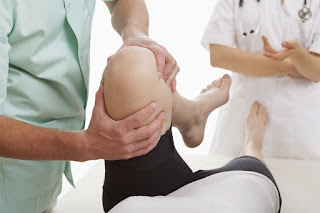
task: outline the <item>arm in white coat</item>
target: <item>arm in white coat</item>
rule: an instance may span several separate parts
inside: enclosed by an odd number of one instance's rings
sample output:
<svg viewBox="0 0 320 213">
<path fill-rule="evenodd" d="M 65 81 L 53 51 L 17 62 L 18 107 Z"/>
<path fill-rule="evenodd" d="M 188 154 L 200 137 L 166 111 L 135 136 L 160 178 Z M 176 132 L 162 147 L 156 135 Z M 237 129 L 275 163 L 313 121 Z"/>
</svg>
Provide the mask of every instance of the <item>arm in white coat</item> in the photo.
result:
<svg viewBox="0 0 320 213">
<path fill-rule="evenodd" d="M 297 40 L 293 40 L 291 41 L 285 42 L 284 41 L 282 45 L 285 49 L 281 51 L 273 53 L 264 53 L 264 55 L 270 58 L 275 59 L 275 61 L 282 61 L 287 59 L 291 59 L 292 63 L 298 72 L 306 78 L 313 81 L 318 82 L 320 81 L 320 56 L 319 54 L 310 52 L 303 47 Z"/>
<path fill-rule="evenodd" d="M 295 69 L 290 60 L 276 61 L 259 54 L 247 52 L 242 50 L 220 45 L 210 44 L 210 58 L 212 66 L 230 70 L 239 73 L 247 75 L 256 76 L 265 76 L 286 75 L 290 75 L 294 76 Z"/>
<path fill-rule="evenodd" d="M 291 57 L 292 62 L 298 71 L 304 76 L 309 79 L 313 81 L 318 82 L 320 81 L 320 55 L 315 53 L 310 53 L 306 50 L 302 48 L 298 48 L 301 50 L 295 52 Z"/>
</svg>

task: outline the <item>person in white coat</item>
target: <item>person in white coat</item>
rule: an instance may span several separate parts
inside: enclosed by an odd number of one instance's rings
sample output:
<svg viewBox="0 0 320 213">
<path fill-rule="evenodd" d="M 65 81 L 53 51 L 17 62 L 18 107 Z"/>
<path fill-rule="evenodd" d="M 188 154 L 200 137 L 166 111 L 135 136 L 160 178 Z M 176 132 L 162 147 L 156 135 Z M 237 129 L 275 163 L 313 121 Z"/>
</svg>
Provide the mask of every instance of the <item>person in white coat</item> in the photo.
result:
<svg viewBox="0 0 320 213">
<path fill-rule="evenodd" d="M 231 88 L 229 103 L 221 109 L 211 151 L 212 154 L 235 155 L 240 153 L 245 136 L 245 118 L 253 102 L 257 100 L 261 102 L 267 110 L 270 121 L 264 140 L 264 148 L 263 152 L 265 156 L 275 157 L 305 159 L 320 159 L 320 82 L 320 23 L 320 1 L 316 0 L 218 0 L 202 40 L 203 46 L 210 51 L 211 66 L 233 71 L 233 84 Z"/>
</svg>

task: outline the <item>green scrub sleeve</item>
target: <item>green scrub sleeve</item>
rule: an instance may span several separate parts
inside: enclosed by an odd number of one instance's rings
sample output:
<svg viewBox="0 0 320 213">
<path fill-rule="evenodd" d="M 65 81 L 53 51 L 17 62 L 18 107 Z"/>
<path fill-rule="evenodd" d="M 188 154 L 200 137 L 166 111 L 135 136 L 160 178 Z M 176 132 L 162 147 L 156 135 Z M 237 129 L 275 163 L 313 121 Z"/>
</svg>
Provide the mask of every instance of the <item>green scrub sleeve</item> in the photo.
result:
<svg viewBox="0 0 320 213">
<path fill-rule="evenodd" d="M 10 33 L 12 29 L 13 24 L 12 21 L 12 17 L 10 5 L 8 1 L 9 0 L 1 0 L 0 3 L 0 57 L 0 114 L 1 116 L 4 112 L 4 105 L 6 97 L 7 89 L 8 72 L 9 66 L 9 57 L 10 45 L 8 41 L 8 36 Z"/>
</svg>

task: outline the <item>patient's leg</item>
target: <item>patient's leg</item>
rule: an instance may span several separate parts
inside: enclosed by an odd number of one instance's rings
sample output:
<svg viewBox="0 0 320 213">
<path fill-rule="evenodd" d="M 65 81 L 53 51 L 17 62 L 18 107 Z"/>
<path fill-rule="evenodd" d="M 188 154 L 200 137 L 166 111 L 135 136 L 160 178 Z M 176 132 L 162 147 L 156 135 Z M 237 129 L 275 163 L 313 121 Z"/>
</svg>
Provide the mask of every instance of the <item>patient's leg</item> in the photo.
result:
<svg viewBox="0 0 320 213">
<path fill-rule="evenodd" d="M 186 99 L 178 94 L 177 92 L 173 94 L 173 110 L 172 119 L 173 125 L 177 127 L 181 133 L 183 137 L 185 144 L 189 147 L 195 147 L 199 145 L 203 140 L 205 127 L 209 114 L 214 110 L 219 107 L 223 105 L 228 102 L 229 96 L 229 92 L 231 83 L 231 79 L 229 75 L 224 75 L 223 77 L 213 82 L 200 92 L 202 93 L 194 99 L 190 100 Z"/>
<path fill-rule="evenodd" d="M 108 64 L 103 75 L 104 79 L 104 85 L 105 105 L 109 116 L 115 120 L 121 120 L 141 109 L 150 103 L 155 102 L 158 104 L 158 108 L 154 114 L 147 120 L 141 123 L 140 127 L 148 124 L 157 117 L 160 112 L 165 112 L 165 119 L 163 128 L 161 134 L 162 135 L 168 130 L 171 124 L 172 102 L 172 94 L 170 88 L 166 85 L 164 81 L 159 79 L 157 72 L 156 61 L 153 53 L 147 49 L 139 47 L 128 47 L 116 53 Z"/>
<path fill-rule="evenodd" d="M 104 73 L 104 83 L 105 105 L 110 117 L 116 120 L 120 120 L 132 114 L 152 102 L 158 103 L 158 109 L 150 119 L 141 123 L 141 126 L 148 124 L 161 112 L 165 112 L 165 121 L 161 136 L 170 128 L 172 118 L 173 125 L 178 127 L 184 138 L 187 146 L 194 147 L 200 144 L 203 138 L 204 129 L 208 115 L 216 108 L 227 102 L 229 95 L 229 91 L 231 80 L 229 76 L 214 82 L 205 89 L 202 92 L 198 97 L 191 101 L 184 98 L 177 92 L 172 95 L 170 88 L 166 85 L 164 81 L 158 77 L 155 58 L 153 53 L 147 49 L 138 47 L 128 47 L 116 53 L 108 64 Z"/>
<path fill-rule="evenodd" d="M 263 162 L 262 154 L 261 153 L 263 142 L 263 140 L 268 122 L 268 120 L 267 113 L 265 109 L 258 101 L 254 102 L 249 113 L 246 124 L 246 138 L 241 155 L 245 155 L 252 156 L 256 158 L 257 158 Z"/>
</svg>

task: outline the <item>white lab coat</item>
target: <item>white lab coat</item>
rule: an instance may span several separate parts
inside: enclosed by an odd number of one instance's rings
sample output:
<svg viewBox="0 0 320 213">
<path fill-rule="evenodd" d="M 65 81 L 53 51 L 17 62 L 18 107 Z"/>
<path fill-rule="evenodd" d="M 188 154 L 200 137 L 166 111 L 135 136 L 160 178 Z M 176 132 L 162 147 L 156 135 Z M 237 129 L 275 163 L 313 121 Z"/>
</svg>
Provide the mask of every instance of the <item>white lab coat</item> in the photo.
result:
<svg viewBox="0 0 320 213">
<path fill-rule="evenodd" d="M 263 155 L 267 156 L 289 158 L 314 159 L 320 159 L 320 84 L 304 79 L 298 79 L 287 76 L 257 77 L 247 76 L 241 74 L 233 73 L 229 102 L 221 109 L 211 151 L 212 154 L 237 155 L 242 148 L 245 137 L 245 121 L 251 105 L 256 99 L 266 107 L 270 121 L 264 140 Z M 238 48 L 242 50 L 257 53 L 263 53 L 263 43 L 260 35 L 266 36 L 271 44 L 276 49 L 281 49 L 281 42 L 296 39 L 309 51 L 320 54 L 320 0 L 308 0 L 308 6 L 312 12 L 312 17 L 303 24 L 298 15 L 298 11 L 303 8 L 304 0 L 285 0 L 282 7 L 280 0 L 261 0 L 259 4 L 254 0 L 244 0 L 244 8 L 239 10 L 239 0 L 219 0 L 217 3 L 209 22 L 202 41 L 203 46 L 209 50 L 210 44 L 218 44 Z M 257 29 L 260 25 L 260 32 L 244 39 L 242 33 Z M 239 29 L 242 21 L 243 32 Z"/>
</svg>

